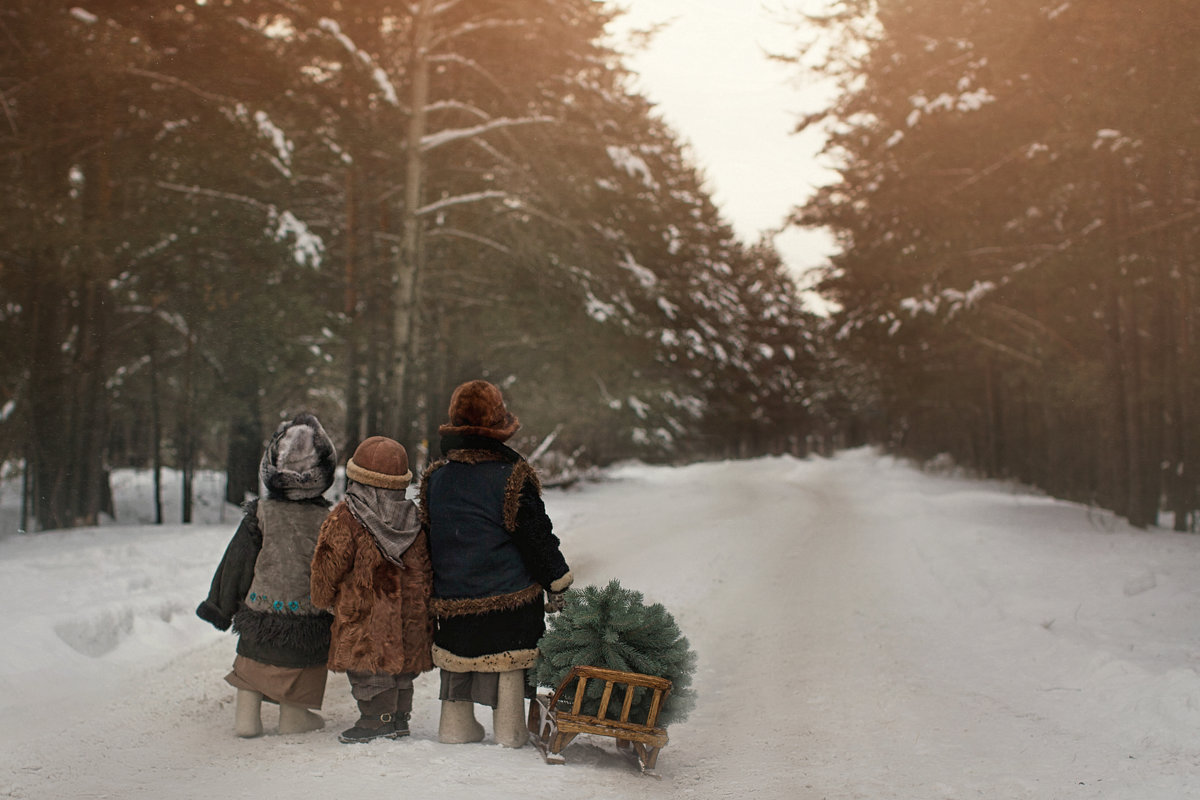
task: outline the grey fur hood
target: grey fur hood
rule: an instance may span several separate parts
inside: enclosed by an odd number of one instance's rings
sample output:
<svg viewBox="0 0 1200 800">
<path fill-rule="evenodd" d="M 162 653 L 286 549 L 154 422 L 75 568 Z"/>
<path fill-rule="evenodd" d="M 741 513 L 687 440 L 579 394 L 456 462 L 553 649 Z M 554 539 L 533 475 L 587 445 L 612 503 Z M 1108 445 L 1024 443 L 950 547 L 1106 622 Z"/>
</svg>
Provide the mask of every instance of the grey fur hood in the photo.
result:
<svg viewBox="0 0 1200 800">
<path fill-rule="evenodd" d="M 301 413 L 292 420 L 280 424 L 267 447 L 260 465 L 260 477 L 269 495 L 280 499 L 303 500 L 320 496 L 332 485 L 336 467 L 336 453 L 333 443 L 315 416 L 308 413 Z"/>
</svg>

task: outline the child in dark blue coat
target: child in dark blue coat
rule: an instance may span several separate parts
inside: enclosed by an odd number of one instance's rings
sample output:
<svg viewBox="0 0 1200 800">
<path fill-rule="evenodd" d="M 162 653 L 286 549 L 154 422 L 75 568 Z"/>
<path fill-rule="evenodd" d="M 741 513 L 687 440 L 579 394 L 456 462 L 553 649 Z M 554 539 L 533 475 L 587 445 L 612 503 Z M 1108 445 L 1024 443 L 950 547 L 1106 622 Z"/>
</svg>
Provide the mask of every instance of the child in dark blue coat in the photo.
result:
<svg viewBox="0 0 1200 800">
<path fill-rule="evenodd" d="M 562 594 L 573 581 L 542 500 L 540 482 L 531 464 L 504 443 L 519 428 L 519 422 L 506 408 L 499 388 L 479 379 L 457 387 L 450 401 L 449 422 L 439 428 L 444 459 L 427 468 L 420 486 L 421 513 L 428 533 L 433 567 L 434 664 L 442 669 L 439 740 L 446 743 L 480 742 L 485 732 L 473 715 L 474 702 L 493 707 L 494 738 L 504 746 L 519 747 L 528 739 L 524 716 L 525 671 L 537 661 L 537 642 L 545 631 L 544 611 L 561 609 Z"/>
</svg>

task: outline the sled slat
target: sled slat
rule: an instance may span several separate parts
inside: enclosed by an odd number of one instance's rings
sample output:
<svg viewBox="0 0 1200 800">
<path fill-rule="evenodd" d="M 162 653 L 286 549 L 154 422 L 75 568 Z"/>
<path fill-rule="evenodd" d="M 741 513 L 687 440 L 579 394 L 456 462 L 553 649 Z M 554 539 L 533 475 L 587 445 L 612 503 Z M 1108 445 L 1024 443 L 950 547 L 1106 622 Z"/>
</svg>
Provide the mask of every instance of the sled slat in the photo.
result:
<svg viewBox="0 0 1200 800">
<path fill-rule="evenodd" d="M 575 695 L 573 709 L 572 713 L 579 714 L 581 709 L 587 682 L 587 677 L 581 674 L 578 679 L 578 685 Z"/>
<path fill-rule="evenodd" d="M 601 720 L 605 720 L 608 705 L 612 692 L 613 684 L 613 680 L 607 680 L 601 698 L 597 718 Z"/>
<path fill-rule="evenodd" d="M 632 684 L 628 684 L 626 690 L 620 718 L 621 722 L 628 722 L 633 699 L 635 686 Z"/>
<path fill-rule="evenodd" d="M 663 699 L 663 691 L 655 689 L 652 697 L 651 704 L 646 723 L 649 726 L 653 727 L 657 721 L 657 719 Z"/>
</svg>

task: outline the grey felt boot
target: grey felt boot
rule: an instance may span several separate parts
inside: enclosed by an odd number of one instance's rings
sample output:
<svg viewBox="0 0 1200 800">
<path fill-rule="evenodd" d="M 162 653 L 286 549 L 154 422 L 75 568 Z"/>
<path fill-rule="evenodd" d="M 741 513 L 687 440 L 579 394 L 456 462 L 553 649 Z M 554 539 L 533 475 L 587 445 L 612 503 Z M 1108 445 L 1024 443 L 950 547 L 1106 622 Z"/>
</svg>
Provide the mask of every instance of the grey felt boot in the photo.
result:
<svg viewBox="0 0 1200 800">
<path fill-rule="evenodd" d="M 280 703 L 279 728 L 279 734 L 290 734 L 301 733 L 320 729 L 324 727 L 325 723 L 324 719 L 309 709 L 296 705 L 284 703 Z"/>
<path fill-rule="evenodd" d="M 361 716 L 354 726 L 342 732 L 338 738 L 342 743 L 361 743 L 380 738 L 394 739 L 409 734 L 408 714 L 401 714 L 397 712 L 398 691 L 394 688 L 383 692 L 368 700 L 357 700 Z"/>
<path fill-rule="evenodd" d="M 262 735 L 263 729 L 261 718 L 261 707 L 263 696 L 260 692 L 244 689 L 237 689 L 235 712 L 235 732 L 238 737 L 251 738 Z"/>
<path fill-rule="evenodd" d="M 469 701 L 457 701 L 443 700 L 441 704 L 441 713 L 439 723 L 438 739 L 440 743 L 455 744 L 478 742 L 484 738 L 485 732 L 484 727 L 474 718 L 474 703 Z"/>
<path fill-rule="evenodd" d="M 524 694 L 525 684 L 525 669 L 520 669 L 500 673 L 498 677 L 497 704 L 493 714 L 493 731 L 495 740 L 505 747 L 520 748 L 525 744 L 529 736 L 525 714 Z"/>
</svg>

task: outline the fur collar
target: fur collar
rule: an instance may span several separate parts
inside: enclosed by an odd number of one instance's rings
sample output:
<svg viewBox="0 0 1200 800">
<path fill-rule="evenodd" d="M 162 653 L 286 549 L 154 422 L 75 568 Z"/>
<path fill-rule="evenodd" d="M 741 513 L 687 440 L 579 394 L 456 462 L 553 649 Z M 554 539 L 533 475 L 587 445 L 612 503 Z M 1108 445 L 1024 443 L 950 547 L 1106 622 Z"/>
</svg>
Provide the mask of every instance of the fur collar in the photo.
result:
<svg viewBox="0 0 1200 800">
<path fill-rule="evenodd" d="M 441 449 L 448 460 L 472 463 L 489 460 L 498 460 L 516 464 L 524 459 L 519 453 L 504 443 L 492 438 L 473 434 L 450 433 L 441 435 Z"/>
</svg>

